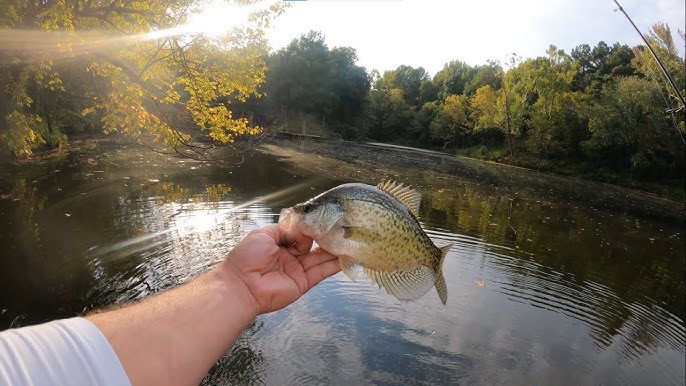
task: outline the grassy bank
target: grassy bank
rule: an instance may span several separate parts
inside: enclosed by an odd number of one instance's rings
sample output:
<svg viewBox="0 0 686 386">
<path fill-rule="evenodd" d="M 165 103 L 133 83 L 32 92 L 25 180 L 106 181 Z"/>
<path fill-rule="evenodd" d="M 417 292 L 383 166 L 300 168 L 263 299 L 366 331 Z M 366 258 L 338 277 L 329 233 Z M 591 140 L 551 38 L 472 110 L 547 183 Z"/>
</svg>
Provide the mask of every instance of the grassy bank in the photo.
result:
<svg viewBox="0 0 686 386">
<path fill-rule="evenodd" d="M 659 181 L 643 181 L 637 180 L 628 175 L 622 175 L 611 170 L 584 162 L 573 163 L 562 160 L 549 160 L 536 158 L 530 154 L 520 152 L 513 163 L 509 155 L 509 151 L 505 146 L 489 148 L 482 145 L 459 149 L 452 150 L 455 155 L 488 161 L 513 165 L 535 170 L 594 181 L 607 183 L 658 195 L 664 198 L 676 201 L 684 201 L 686 197 L 684 179 L 678 179 Z"/>
</svg>

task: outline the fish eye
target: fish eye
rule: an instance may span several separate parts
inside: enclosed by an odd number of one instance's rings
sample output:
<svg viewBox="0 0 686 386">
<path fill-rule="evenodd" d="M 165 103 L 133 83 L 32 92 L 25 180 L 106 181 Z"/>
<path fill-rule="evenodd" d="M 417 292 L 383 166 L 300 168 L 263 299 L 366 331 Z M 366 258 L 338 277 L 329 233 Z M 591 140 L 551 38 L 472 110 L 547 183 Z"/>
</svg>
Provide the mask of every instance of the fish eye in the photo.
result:
<svg viewBox="0 0 686 386">
<path fill-rule="evenodd" d="M 304 205 L 303 210 L 304 213 L 308 213 L 312 211 L 314 209 L 314 205 L 309 203 Z"/>
</svg>

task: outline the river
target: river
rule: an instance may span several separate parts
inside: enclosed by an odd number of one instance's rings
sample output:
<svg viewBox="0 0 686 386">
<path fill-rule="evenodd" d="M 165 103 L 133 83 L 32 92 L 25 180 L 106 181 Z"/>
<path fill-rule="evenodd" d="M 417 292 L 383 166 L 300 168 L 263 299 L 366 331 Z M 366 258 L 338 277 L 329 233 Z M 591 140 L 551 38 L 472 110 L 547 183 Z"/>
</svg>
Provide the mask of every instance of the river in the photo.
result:
<svg viewBox="0 0 686 386">
<path fill-rule="evenodd" d="M 683 204 L 611 186 L 408 149 L 369 144 L 277 141 L 232 160 L 229 166 L 152 152 L 136 145 L 104 141 L 40 161 L 3 167 L 0 178 L 0 329 L 39 323 L 142 298 L 180 284 L 212 268 L 250 230 L 277 221 L 279 211 L 343 182 L 376 183 L 386 178 L 412 185 L 423 194 L 419 221 L 437 245 L 453 244 L 443 266 L 449 294 L 447 305 L 442 305 L 434 290 L 415 302 L 400 302 L 365 281 L 352 282 L 341 273 L 331 277 L 286 309 L 259 317 L 205 377 L 204 384 L 379 384 L 383 385 L 502 384 L 684 384 L 686 352 L 685 303 L 685 254 Z"/>
</svg>

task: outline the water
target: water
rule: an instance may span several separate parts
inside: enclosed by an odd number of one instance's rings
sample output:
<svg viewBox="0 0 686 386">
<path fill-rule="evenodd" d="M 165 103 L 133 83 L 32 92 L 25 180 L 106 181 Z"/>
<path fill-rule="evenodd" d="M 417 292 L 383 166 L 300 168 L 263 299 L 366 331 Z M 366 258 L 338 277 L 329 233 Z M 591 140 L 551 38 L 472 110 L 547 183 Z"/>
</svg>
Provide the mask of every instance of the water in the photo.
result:
<svg viewBox="0 0 686 386">
<path fill-rule="evenodd" d="M 37 323 L 147 296 L 187 281 L 214 266 L 250 230 L 276 221 L 280 210 L 345 181 L 373 182 L 386 177 L 415 185 L 424 195 L 419 219 L 436 244 L 454 243 L 444 266 L 449 301 L 444 307 L 433 289 L 419 301 L 403 303 L 365 282 L 352 283 L 342 273 L 328 279 L 287 309 L 259 317 L 206 377 L 205 384 L 599 384 L 684 384 L 686 332 L 684 325 L 684 225 L 678 205 L 608 187 L 468 162 L 449 174 L 437 166 L 422 164 L 429 156 L 404 150 L 345 145 L 369 155 L 352 161 L 346 152 L 325 159 L 317 144 L 300 143 L 286 148 L 270 147 L 279 157 L 258 152 L 231 167 L 152 153 L 133 146 L 102 144 L 36 164 L 2 169 L 0 180 L 0 329 Z M 400 159 L 419 165 L 410 169 Z"/>
</svg>

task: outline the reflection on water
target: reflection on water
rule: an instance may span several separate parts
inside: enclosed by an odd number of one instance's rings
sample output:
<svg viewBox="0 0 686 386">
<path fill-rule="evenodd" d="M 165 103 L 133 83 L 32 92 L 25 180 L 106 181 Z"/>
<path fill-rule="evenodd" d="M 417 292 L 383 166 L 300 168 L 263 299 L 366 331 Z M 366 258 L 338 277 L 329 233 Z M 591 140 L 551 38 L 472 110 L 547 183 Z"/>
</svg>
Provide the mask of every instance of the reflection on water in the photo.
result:
<svg viewBox="0 0 686 386">
<path fill-rule="evenodd" d="M 424 195 L 419 219 L 437 245 L 453 243 L 444 268 L 450 298 L 444 307 L 435 295 L 404 304 L 365 282 L 353 283 L 340 274 L 330 278 L 286 310 L 260 317 L 210 371 L 202 384 L 455 384 L 532 383 L 683 384 L 686 335 L 684 324 L 684 224 L 632 215 L 630 211 L 592 207 L 541 192 L 499 185 L 496 180 L 472 180 L 424 170 L 352 164 L 350 174 L 356 181 L 369 182 L 388 176 L 416 186 Z M 143 152 L 139 149 L 112 147 L 87 150 L 42 164 L 0 172 L 0 306 L 0 329 L 30 324 L 140 298 L 187 281 L 214 266 L 251 229 L 275 222 L 280 210 L 349 179 L 259 153 L 233 168 L 220 168 L 207 163 Z M 320 166 L 331 160 L 315 159 Z"/>
</svg>

